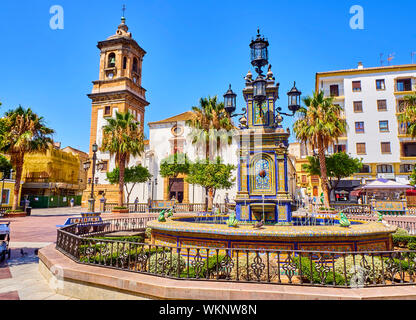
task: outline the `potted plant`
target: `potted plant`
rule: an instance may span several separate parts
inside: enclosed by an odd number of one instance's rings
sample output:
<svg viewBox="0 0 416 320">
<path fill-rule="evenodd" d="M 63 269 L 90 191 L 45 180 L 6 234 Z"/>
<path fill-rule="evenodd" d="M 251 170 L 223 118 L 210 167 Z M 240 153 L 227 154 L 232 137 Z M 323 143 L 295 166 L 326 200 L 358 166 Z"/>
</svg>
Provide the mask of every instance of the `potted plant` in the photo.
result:
<svg viewBox="0 0 416 320">
<path fill-rule="evenodd" d="M 129 209 L 127 207 L 121 206 L 117 206 L 112 209 L 112 213 L 129 213 Z"/>
<path fill-rule="evenodd" d="M 4 218 L 12 218 L 21 217 L 25 217 L 28 215 L 23 210 L 17 209 L 19 210 L 7 210 L 4 215 Z"/>
</svg>

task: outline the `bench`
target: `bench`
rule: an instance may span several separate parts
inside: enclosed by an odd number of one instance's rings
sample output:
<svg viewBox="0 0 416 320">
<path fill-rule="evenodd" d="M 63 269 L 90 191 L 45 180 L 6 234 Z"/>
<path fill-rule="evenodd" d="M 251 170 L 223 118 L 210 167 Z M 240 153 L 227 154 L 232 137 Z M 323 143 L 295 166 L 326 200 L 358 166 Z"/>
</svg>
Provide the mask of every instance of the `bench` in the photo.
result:
<svg viewBox="0 0 416 320">
<path fill-rule="evenodd" d="M 372 200 L 371 203 L 371 210 L 373 213 L 378 212 L 382 213 L 384 215 L 407 215 L 408 213 L 407 206 L 407 202 L 405 201 L 388 201 Z"/>
<path fill-rule="evenodd" d="M 92 227 L 94 231 L 94 232 L 103 231 L 107 225 L 111 224 L 107 222 L 103 222 L 102 218 L 101 217 L 101 213 L 81 213 L 81 217 L 78 217 L 68 218 L 64 224 L 65 225 L 56 225 L 57 228 L 61 228 L 76 224 L 81 227 Z"/>
<path fill-rule="evenodd" d="M 174 209 L 175 205 L 175 201 L 171 200 L 167 201 L 153 200 L 155 201 L 151 201 L 151 205 L 149 209 L 150 212 L 160 212 L 164 210 Z"/>
</svg>

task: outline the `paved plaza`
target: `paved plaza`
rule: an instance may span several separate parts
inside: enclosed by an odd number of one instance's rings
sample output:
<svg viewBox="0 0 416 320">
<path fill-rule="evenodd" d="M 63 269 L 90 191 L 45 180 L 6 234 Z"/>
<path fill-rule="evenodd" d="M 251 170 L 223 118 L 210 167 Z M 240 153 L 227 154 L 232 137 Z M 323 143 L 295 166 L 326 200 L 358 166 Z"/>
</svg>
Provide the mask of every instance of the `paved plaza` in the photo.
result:
<svg viewBox="0 0 416 320">
<path fill-rule="evenodd" d="M 38 270 L 38 257 L 34 251 L 56 242 L 56 225 L 62 225 L 68 217 L 77 216 L 83 211 L 80 207 L 69 208 L 33 209 L 31 216 L 22 218 L 4 219 L 0 219 L 0 222 L 10 221 L 11 235 L 11 258 L 0 264 L 0 300 L 56 300 L 69 299 L 68 297 L 57 295 L 49 286 L 47 282 Z M 102 214 L 103 219 L 110 218 L 126 217 L 126 215 Z M 130 217 L 135 215 L 129 214 Z"/>
</svg>

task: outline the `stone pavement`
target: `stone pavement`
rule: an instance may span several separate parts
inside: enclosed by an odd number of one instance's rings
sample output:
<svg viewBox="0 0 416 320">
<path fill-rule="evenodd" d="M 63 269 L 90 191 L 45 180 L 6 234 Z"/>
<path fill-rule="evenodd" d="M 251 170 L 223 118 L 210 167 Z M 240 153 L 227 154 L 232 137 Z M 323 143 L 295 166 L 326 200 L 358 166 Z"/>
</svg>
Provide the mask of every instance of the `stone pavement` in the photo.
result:
<svg viewBox="0 0 416 320">
<path fill-rule="evenodd" d="M 68 217 L 76 216 L 85 211 L 79 207 L 72 208 L 32 209 L 32 215 L 27 217 L 7 219 L 0 219 L 0 223 L 10 221 L 11 234 L 10 238 L 10 246 L 12 250 L 11 258 L 0 264 L 0 300 L 42 300 L 51 299 L 53 300 L 70 299 L 67 297 L 55 294 L 38 270 L 38 258 L 35 254 L 35 250 L 42 248 L 50 244 L 55 243 L 57 231 L 56 225 L 62 225 Z M 145 216 L 143 215 L 126 215 L 102 214 L 103 219 L 126 217 L 129 216 Z"/>
</svg>

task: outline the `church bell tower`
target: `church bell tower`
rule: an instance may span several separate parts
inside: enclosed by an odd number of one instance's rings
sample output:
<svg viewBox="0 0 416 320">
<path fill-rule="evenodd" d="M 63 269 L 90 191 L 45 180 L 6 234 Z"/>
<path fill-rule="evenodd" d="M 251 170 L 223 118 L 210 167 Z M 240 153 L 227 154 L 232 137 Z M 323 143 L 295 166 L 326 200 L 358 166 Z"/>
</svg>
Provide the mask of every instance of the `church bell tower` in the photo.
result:
<svg viewBox="0 0 416 320">
<path fill-rule="evenodd" d="M 142 67 L 143 59 L 146 53 L 133 38 L 126 23 L 126 19 L 123 16 L 115 34 L 102 41 L 98 42 L 97 46 L 100 52 L 99 79 L 93 82 L 93 86 L 92 93 L 87 95 L 92 101 L 91 131 L 90 134 L 90 146 L 89 153 L 91 158 L 93 154 L 92 147 L 95 142 L 100 148 L 102 140 L 102 127 L 107 124 L 106 118 L 114 117 L 116 112 L 131 112 L 144 130 L 144 119 L 145 109 L 149 104 L 146 100 L 146 91 L 142 86 Z M 97 209 L 100 194 L 105 193 L 108 202 L 116 202 L 118 186 L 109 185 L 106 179 L 106 172 L 114 169 L 115 165 L 109 154 L 98 151 L 97 158 L 104 164 L 101 171 L 95 173 L 94 189 Z M 91 194 L 91 187 L 92 167 L 88 174 L 88 188 L 84 191 L 82 203 L 85 207 Z"/>
</svg>

